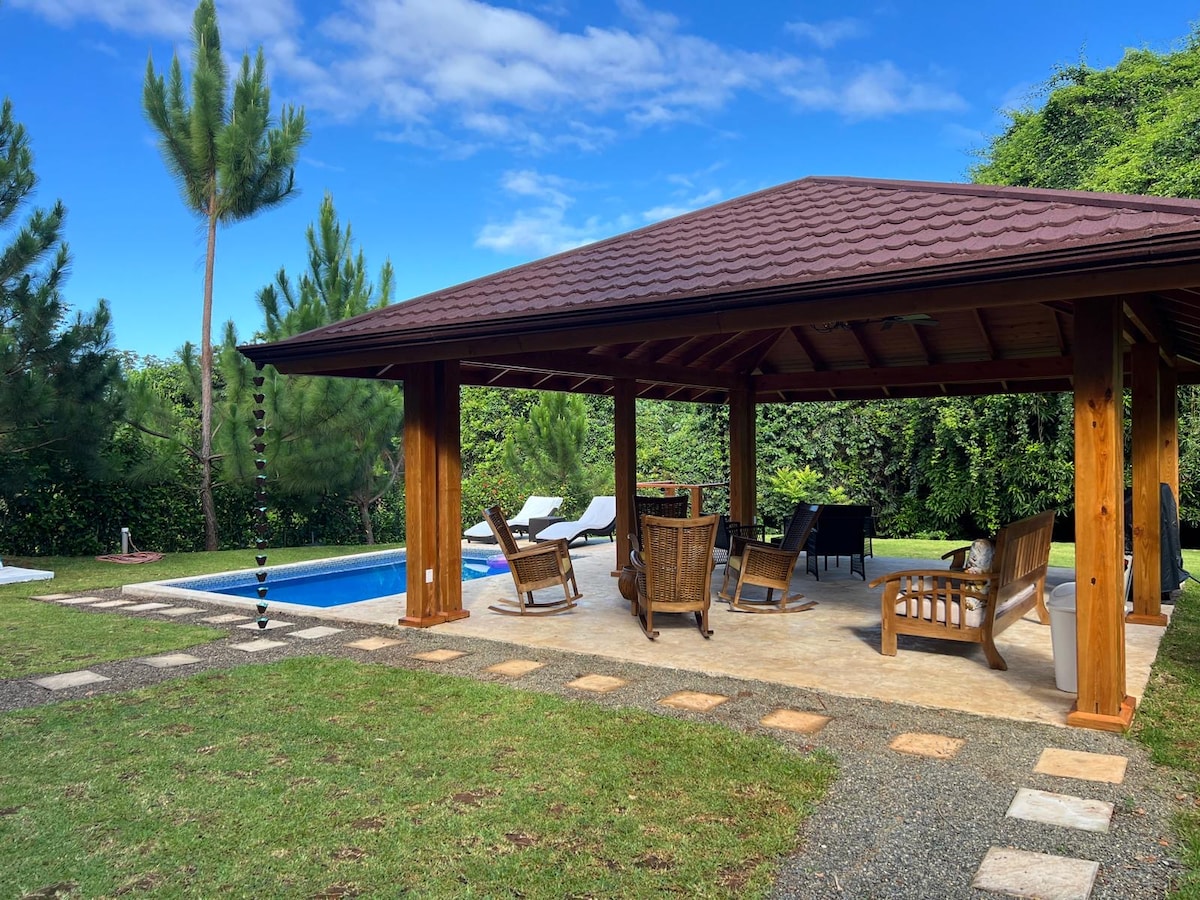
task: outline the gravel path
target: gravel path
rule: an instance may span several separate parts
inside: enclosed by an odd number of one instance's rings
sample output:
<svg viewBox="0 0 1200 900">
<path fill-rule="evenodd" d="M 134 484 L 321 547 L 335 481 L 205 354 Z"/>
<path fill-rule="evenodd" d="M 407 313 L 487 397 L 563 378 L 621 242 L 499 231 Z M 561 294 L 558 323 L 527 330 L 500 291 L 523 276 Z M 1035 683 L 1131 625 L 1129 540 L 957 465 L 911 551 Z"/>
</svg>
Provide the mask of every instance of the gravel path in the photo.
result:
<svg viewBox="0 0 1200 900">
<path fill-rule="evenodd" d="M 1152 766 L 1140 745 L 1116 735 L 827 695 L 773 684 L 621 662 L 606 658 L 439 634 L 438 630 L 400 629 L 289 616 L 294 628 L 257 632 L 226 625 L 230 638 L 186 650 L 201 662 L 180 668 L 158 669 L 131 659 L 89 667 L 111 681 L 51 692 L 27 679 L 0 681 L 0 712 L 142 687 L 208 669 L 274 661 L 291 656 L 321 654 L 512 684 L 519 688 L 584 699 L 612 708 L 639 707 L 664 715 L 718 722 L 743 732 L 766 734 L 798 750 L 824 749 L 836 756 L 841 772 L 828 797 L 802 830 L 800 851 L 784 863 L 772 895 L 776 898 L 993 898 L 999 895 L 969 887 L 989 847 L 1013 848 L 1099 862 L 1100 870 L 1090 896 L 1099 900 L 1165 897 L 1180 870 L 1169 818 L 1177 810 L 1196 801 L 1169 771 Z M 1006 811 L 1020 787 L 1112 802 L 1116 807 L 1109 833 L 1089 832 L 1006 817 Z M 1034 773 L 1034 767 L 1046 747 L 1124 756 L 1130 761 L 1123 783 L 1112 784 Z M 961 750 L 949 760 L 896 752 L 888 744 L 903 733 L 935 734 L 963 740 Z M 816 734 L 800 734 L 762 726 L 759 720 L 780 707 L 830 716 L 830 723 Z M 686 712 L 658 704 L 664 696 L 683 690 L 725 695 L 731 699 L 707 713 Z M 566 685 L 586 673 L 615 676 L 629 683 L 610 693 L 589 693 Z M 483 671 L 489 666 L 513 659 L 535 660 L 546 665 L 517 679 Z M 340 633 L 312 641 L 286 637 L 286 632 L 325 625 L 342 627 Z M 465 650 L 465 655 L 441 664 L 414 659 L 412 654 L 437 649 Z M 259 638 L 284 641 L 283 646 L 250 655 L 230 645 Z M 370 637 L 396 638 L 397 644 L 372 652 L 344 645 Z M 215 605 L 175 620 L 193 623 L 231 608 Z M 111 608 L 90 613 L 163 618 L 155 612 L 130 613 Z M 113 600 L 121 596 L 114 590 L 93 593 Z"/>
</svg>

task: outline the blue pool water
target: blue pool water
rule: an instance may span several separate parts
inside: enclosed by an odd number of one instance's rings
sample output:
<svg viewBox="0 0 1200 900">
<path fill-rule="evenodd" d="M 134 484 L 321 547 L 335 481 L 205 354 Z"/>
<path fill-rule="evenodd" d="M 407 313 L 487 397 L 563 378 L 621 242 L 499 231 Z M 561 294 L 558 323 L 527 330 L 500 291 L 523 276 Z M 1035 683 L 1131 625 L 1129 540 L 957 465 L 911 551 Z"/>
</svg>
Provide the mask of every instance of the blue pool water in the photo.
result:
<svg viewBox="0 0 1200 900">
<path fill-rule="evenodd" d="M 277 568 L 271 571 L 265 584 L 268 589 L 267 603 L 286 603 L 326 608 L 407 592 L 406 565 L 404 551 L 390 551 L 356 558 L 325 560 Z M 176 580 L 166 583 L 173 587 L 222 594 L 256 600 L 258 583 L 254 570 L 236 573 Z M 508 571 L 488 564 L 490 558 L 498 555 L 492 551 L 483 556 L 464 551 L 462 570 L 464 582 Z"/>
</svg>

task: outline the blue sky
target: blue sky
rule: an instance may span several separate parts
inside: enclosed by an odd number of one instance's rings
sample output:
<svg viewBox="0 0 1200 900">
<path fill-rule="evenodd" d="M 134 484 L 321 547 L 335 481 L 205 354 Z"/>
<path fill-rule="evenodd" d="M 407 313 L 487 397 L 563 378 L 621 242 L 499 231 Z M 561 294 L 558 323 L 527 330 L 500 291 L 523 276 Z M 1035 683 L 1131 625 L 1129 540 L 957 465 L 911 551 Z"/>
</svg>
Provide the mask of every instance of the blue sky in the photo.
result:
<svg viewBox="0 0 1200 900">
<path fill-rule="evenodd" d="M 295 174 L 302 193 L 284 206 L 219 233 L 213 323 L 233 319 L 244 341 L 262 324 L 254 294 L 283 266 L 295 276 L 305 264 L 304 231 L 329 191 L 343 223 L 350 223 L 373 271 L 388 257 L 396 269 L 397 299 L 412 297 L 738 195 L 808 175 L 846 175 L 941 181 L 965 181 L 975 152 L 1004 125 L 999 110 L 1037 102 L 1037 87 L 1061 64 L 1113 65 L 1128 47 L 1172 50 L 1190 33 L 1200 7 L 1177 1 L 1049 0 L 1005 2 L 714 2 L 710 0 L 514 0 L 505 4 L 461 0 L 217 0 L 224 48 L 237 59 L 264 46 L 274 102 L 304 105 L 312 131 Z M 183 206 L 139 106 L 147 56 L 164 70 L 177 51 L 187 66 L 192 2 L 171 0 L 0 0 L 0 90 L 30 133 L 40 184 L 37 205 L 64 200 L 73 265 L 64 293 L 72 307 L 89 310 L 101 296 L 112 305 L 117 348 L 165 358 L 199 337 L 204 248 L 202 228 Z"/>
</svg>

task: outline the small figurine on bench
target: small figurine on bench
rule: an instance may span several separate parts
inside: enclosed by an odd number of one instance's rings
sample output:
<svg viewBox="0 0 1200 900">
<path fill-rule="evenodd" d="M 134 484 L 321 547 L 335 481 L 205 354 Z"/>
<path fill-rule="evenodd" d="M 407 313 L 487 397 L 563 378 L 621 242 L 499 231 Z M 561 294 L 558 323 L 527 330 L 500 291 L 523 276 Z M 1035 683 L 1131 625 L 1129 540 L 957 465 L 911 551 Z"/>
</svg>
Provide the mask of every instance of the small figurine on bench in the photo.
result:
<svg viewBox="0 0 1200 900">
<path fill-rule="evenodd" d="M 1004 671 L 1008 667 L 995 646 L 994 637 L 1034 607 L 1042 624 L 1050 623 L 1043 596 L 1054 518 L 1053 510 L 1007 525 L 997 536 L 989 566 L 984 546 L 964 548 L 946 555 L 953 558 L 949 569 L 897 571 L 872 580 L 870 587 L 883 586 L 881 601 L 882 631 L 881 654 L 892 656 L 897 654 L 897 635 L 903 634 L 981 644 L 990 667 Z"/>
</svg>

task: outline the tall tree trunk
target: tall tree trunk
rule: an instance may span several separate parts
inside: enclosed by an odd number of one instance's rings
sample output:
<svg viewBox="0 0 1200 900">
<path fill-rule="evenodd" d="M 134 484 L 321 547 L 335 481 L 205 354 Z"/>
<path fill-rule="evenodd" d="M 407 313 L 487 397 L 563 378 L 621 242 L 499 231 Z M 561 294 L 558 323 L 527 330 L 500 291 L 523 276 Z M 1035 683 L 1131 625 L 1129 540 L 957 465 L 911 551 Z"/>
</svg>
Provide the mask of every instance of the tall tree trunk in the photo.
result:
<svg viewBox="0 0 1200 900">
<path fill-rule="evenodd" d="M 213 397 L 213 356 L 211 330 L 216 234 L 217 230 L 216 197 L 215 190 L 210 197 L 210 203 L 203 304 L 200 366 L 201 370 L 201 435 L 200 458 L 201 473 L 200 494 L 205 530 L 205 548 L 209 551 L 216 551 L 219 545 L 216 511 L 212 485 L 213 467 L 212 439 Z"/>
<path fill-rule="evenodd" d="M 369 545 L 375 544 L 372 520 L 370 514 L 370 500 L 364 497 L 357 497 L 355 501 L 358 507 L 366 543 Z"/>
</svg>

